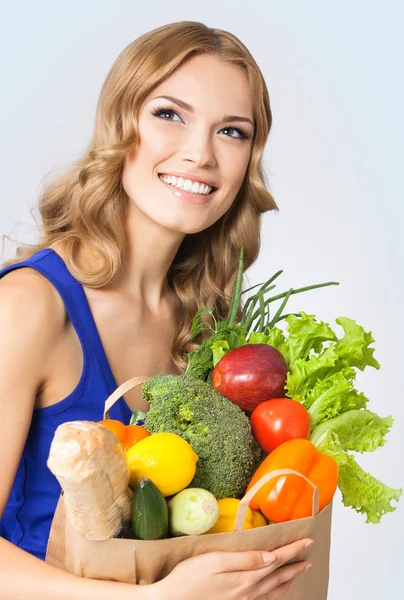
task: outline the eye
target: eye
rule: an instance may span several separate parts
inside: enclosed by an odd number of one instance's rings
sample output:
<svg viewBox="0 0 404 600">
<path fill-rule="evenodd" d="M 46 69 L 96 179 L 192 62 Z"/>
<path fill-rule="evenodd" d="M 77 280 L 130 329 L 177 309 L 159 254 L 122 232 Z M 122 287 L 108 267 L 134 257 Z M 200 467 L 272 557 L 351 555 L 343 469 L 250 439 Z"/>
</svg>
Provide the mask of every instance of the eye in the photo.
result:
<svg viewBox="0 0 404 600">
<path fill-rule="evenodd" d="M 245 131 L 238 128 L 228 127 L 225 128 L 220 131 L 232 131 L 237 133 L 238 134 L 237 136 L 231 135 L 228 137 L 233 137 L 236 139 L 249 139 L 250 136 L 245 132 Z"/>
<path fill-rule="evenodd" d="M 170 117 L 170 116 L 175 115 L 178 117 L 181 122 L 183 122 L 182 121 L 177 112 L 171 109 L 166 108 L 162 108 L 160 109 L 156 109 L 152 114 L 157 117 L 162 118 L 165 120 L 175 120 L 171 118 Z M 169 115 L 167 119 L 166 115 Z"/>
<path fill-rule="evenodd" d="M 177 120 L 171 117 L 177 116 L 179 121 L 183 123 L 182 119 L 177 112 L 172 109 L 168 108 L 158 108 L 153 111 L 152 115 L 165 120 L 170 121 Z M 231 132 L 235 132 L 237 135 L 232 135 L 224 134 L 228 137 L 231 137 L 235 139 L 250 139 L 250 135 L 242 129 L 238 128 L 230 127 L 225 128 L 220 131 Z"/>
</svg>

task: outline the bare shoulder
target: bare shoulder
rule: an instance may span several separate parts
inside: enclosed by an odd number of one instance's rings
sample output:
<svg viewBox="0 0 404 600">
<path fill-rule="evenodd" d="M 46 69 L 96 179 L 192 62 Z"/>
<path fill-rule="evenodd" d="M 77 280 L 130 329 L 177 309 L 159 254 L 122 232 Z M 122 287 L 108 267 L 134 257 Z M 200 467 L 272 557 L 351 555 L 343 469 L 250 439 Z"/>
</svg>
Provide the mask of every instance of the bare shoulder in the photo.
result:
<svg viewBox="0 0 404 600">
<path fill-rule="evenodd" d="M 5 458 L 0 465 L 0 516 L 4 510 L 17 470 L 26 441 L 38 392 L 48 380 L 49 368 L 57 341 L 63 332 L 65 315 L 63 302 L 56 289 L 46 277 L 31 267 L 21 267 L 3 276 L 0 282 L 0 411 L 2 417 L 0 421 L 0 455 Z"/>
<path fill-rule="evenodd" d="M 43 275 L 32 267 L 22 267 L 12 271 L 0 279 L 0 322 L 3 326 L 7 320 L 12 326 L 19 323 L 23 325 L 31 323 L 33 327 L 39 328 L 43 325 L 46 330 L 60 331 L 63 327 L 66 319 L 66 312 L 63 301 L 53 284 Z"/>
</svg>

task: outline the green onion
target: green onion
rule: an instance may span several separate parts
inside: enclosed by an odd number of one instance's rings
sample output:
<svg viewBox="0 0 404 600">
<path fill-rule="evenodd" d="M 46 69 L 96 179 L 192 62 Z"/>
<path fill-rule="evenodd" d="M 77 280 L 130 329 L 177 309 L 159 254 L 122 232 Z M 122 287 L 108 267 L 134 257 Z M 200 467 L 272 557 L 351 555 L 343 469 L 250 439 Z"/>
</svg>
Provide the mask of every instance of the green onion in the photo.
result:
<svg viewBox="0 0 404 600">
<path fill-rule="evenodd" d="M 228 324 L 235 322 L 235 321 L 240 303 L 241 291 L 243 275 L 244 249 L 245 248 L 241 248 L 240 252 L 238 273 L 237 276 L 237 280 L 233 290 L 229 312 L 227 319 Z"/>
</svg>

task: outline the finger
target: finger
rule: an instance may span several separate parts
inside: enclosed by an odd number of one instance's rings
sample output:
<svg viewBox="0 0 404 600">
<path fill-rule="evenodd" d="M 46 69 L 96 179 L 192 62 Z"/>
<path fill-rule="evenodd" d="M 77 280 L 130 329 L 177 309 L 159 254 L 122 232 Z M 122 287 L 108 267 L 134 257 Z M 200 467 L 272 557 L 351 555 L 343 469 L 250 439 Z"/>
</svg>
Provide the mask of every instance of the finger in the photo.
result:
<svg viewBox="0 0 404 600">
<path fill-rule="evenodd" d="M 254 597 L 259 597 L 264 596 L 270 592 L 275 594 L 281 586 L 283 586 L 303 574 L 312 564 L 307 561 L 301 561 L 301 562 L 279 568 L 274 572 L 268 575 L 257 583 L 256 587 L 254 590 Z M 272 600 L 272 596 L 270 596 L 271 600 Z M 279 596 L 274 596 L 275 598 Z"/>
<path fill-rule="evenodd" d="M 271 581 L 274 588 L 285 581 L 302 573 L 307 565 L 308 561 L 300 561 L 284 567 L 272 568 L 272 566 L 267 567 L 267 569 L 254 570 L 248 573 L 248 579 L 251 585 L 259 586 L 268 584 L 268 581 Z M 244 581 L 248 580 L 244 575 Z M 246 572 L 240 572 L 241 575 Z M 272 576 L 271 580 L 267 579 Z"/>
<path fill-rule="evenodd" d="M 310 546 L 311 546 L 314 540 L 308 539 L 302 539 L 287 545 L 278 548 L 269 553 L 273 557 L 275 557 L 271 564 L 272 570 L 274 570 L 280 566 L 298 557 L 300 553 L 301 553 Z"/>
<path fill-rule="evenodd" d="M 295 580 L 293 579 L 289 581 L 282 584 L 277 588 L 268 594 L 266 594 L 256 599 L 258 600 L 277 600 L 283 596 L 292 586 L 295 582 Z"/>
<path fill-rule="evenodd" d="M 237 551 L 235 552 L 217 552 L 209 553 L 210 560 L 212 561 L 214 572 L 219 573 L 241 571 L 245 571 L 266 568 L 272 563 L 276 561 L 276 557 L 269 553 L 258 551 Z"/>
<path fill-rule="evenodd" d="M 288 561 L 294 558 L 313 541 L 308 539 L 303 539 L 277 549 L 271 552 L 252 551 L 242 552 L 214 552 L 206 555 L 213 563 L 214 571 L 218 573 L 236 571 L 261 569 L 265 567 L 269 567 L 273 570 Z"/>
<path fill-rule="evenodd" d="M 251 581 L 255 583 L 267 576 L 271 573 L 276 571 L 280 567 L 291 560 L 297 558 L 300 553 L 312 543 L 312 540 L 304 539 L 279 548 L 270 553 L 263 552 L 263 560 L 264 564 L 260 568 L 256 567 L 252 567 L 249 569 L 256 572 L 251 574 Z M 301 565 L 301 561 L 293 563 L 296 565 Z M 264 561 L 268 561 L 266 565 Z M 240 571 L 246 569 L 239 569 Z"/>
</svg>

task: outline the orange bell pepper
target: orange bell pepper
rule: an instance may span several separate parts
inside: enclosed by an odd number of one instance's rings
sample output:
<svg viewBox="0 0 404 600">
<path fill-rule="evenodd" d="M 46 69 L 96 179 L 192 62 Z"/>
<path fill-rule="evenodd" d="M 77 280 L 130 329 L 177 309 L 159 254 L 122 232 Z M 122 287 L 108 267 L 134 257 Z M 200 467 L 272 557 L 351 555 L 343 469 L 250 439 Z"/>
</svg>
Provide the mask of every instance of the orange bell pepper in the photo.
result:
<svg viewBox="0 0 404 600">
<path fill-rule="evenodd" d="M 130 449 L 133 445 L 142 439 L 149 436 L 150 434 L 144 427 L 136 425 L 128 425 L 126 426 L 118 420 L 107 419 L 97 422 L 112 431 L 115 435 L 120 443 L 124 446 L 126 450 Z"/>
<path fill-rule="evenodd" d="M 336 462 L 331 456 L 318 452 L 314 444 L 307 439 L 294 439 L 283 443 L 270 453 L 261 464 L 253 476 L 247 488 L 247 493 L 255 483 L 267 473 L 280 469 L 292 469 L 304 475 L 318 488 L 319 496 L 319 510 L 321 511 L 332 499 L 338 483 L 338 467 Z M 312 516 L 312 501 L 314 490 L 312 486 L 301 477 L 293 474 L 279 475 L 267 483 L 255 494 L 248 506 L 253 510 L 260 509 L 266 518 L 276 523 Z"/>
</svg>

